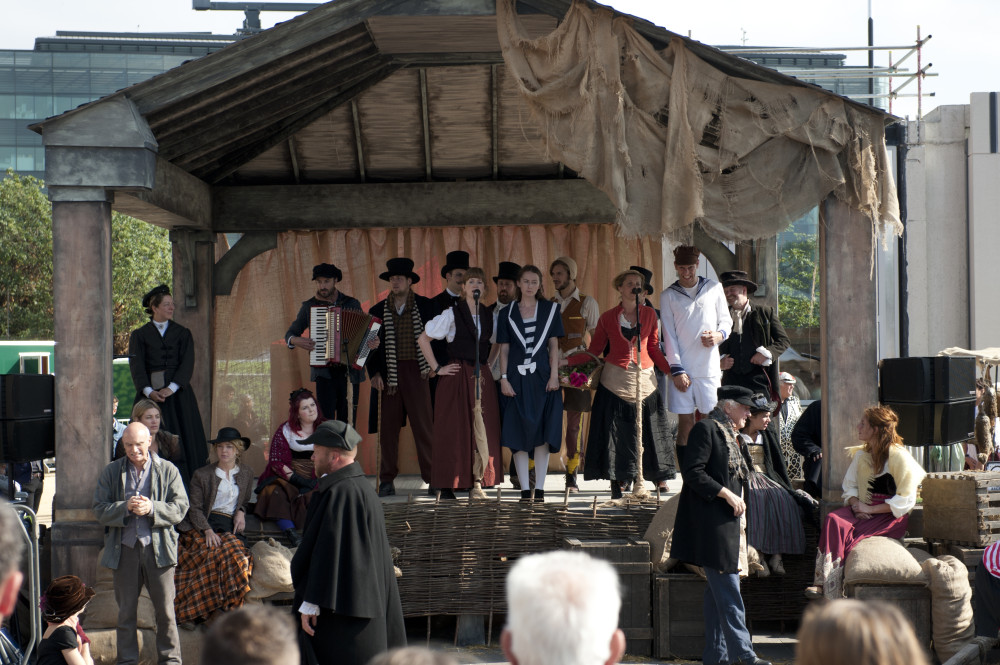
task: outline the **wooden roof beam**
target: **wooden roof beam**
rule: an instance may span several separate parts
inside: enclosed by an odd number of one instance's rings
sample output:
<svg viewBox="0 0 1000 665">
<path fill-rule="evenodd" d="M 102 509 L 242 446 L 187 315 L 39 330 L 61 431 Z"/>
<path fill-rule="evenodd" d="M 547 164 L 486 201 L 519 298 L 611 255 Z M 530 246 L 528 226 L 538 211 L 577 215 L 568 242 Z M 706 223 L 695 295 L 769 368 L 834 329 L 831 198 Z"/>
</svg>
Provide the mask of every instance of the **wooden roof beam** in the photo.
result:
<svg viewBox="0 0 1000 665">
<path fill-rule="evenodd" d="M 479 181 L 461 182 L 397 183 L 354 185 L 302 185 L 213 187 L 213 225 L 216 232 L 259 231 L 284 231 L 301 229 L 471 226 L 553 224 L 614 223 L 617 211 L 606 195 L 582 179 L 569 180 Z"/>
</svg>

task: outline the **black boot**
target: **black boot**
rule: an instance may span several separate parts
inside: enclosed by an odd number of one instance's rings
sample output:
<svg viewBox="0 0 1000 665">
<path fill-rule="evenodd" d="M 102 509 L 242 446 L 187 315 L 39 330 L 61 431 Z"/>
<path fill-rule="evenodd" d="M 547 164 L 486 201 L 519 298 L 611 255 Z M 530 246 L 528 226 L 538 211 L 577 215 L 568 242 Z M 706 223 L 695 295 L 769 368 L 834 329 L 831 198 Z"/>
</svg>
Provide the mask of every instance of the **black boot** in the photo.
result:
<svg viewBox="0 0 1000 665">
<path fill-rule="evenodd" d="M 621 499 L 623 495 L 622 492 L 622 486 L 620 482 L 613 480 L 611 483 L 611 499 Z"/>
<path fill-rule="evenodd" d="M 572 473 L 566 473 L 566 489 L 571 493 L 578 493 L 579 489 L 576 478 L 576 475 Z"/>
</svg>

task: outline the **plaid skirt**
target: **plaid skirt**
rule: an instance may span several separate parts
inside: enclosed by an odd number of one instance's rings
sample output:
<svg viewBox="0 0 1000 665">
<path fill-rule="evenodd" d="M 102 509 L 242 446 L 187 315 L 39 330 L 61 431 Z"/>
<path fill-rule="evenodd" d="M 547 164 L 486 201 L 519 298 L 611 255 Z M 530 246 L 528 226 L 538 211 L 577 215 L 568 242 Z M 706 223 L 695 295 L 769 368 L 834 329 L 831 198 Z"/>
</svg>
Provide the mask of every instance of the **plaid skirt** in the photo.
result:
<svg viewBox="0 0 1000 665">
<path fill-rule="evenodd" d="M 237 536 L 230 532 L 217 532 L 223 542 L 219 547 L 211 548 L 206 545 L 204 535 L 195 529 L 180 534 L 179 542 L 178 561 L 174 577 L 176 593 L 175 598 L 175 611 L 177 624 L 207 620 L 217 610 L 224 611 L 241 607 L 249 590 L 253 563 L 250 552 Z"/>
</svg>

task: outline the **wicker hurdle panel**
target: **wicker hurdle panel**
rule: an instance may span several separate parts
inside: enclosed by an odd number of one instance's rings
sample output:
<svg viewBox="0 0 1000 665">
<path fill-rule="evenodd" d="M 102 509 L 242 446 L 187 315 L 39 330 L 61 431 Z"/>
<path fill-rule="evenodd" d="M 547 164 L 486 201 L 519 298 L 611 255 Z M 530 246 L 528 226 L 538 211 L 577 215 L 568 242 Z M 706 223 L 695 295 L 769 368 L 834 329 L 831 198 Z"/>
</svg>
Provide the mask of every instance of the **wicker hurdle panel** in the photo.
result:
<svg viewBox="0 0 1000 665">
<path fill-rule="evenodd" d="M 626 509 L 601 507 L 572 509 L 554 503 L 491 501 L 408 502 L 383 504 L 390 545 L 400 550 L 396 562 L 403 574 L 398 580 L 404 616 L 487 614 L 506 611 L 504 582 L 511 566 L 521 556 L 560 548 L 564 537 L 578 537 L 590 539 L 641 538 L 656 512 L 656 504 Z"/>
<path fill-rule="evenodd" d="M 819 531 L 809 520 L 803 520 L 806 539 L 806 546 L 804 554 L 783 554 L 783 564 L 786 572 L 786 576 L 750 577 L 741 580 L 741 594 L 744 599 L 748 623 L 777 621 L 783 623 L 797 623 L 809 601 L 804 597 L 804 589 L 814 583 L 815 559 L 818 546 Z"/>
</svg>

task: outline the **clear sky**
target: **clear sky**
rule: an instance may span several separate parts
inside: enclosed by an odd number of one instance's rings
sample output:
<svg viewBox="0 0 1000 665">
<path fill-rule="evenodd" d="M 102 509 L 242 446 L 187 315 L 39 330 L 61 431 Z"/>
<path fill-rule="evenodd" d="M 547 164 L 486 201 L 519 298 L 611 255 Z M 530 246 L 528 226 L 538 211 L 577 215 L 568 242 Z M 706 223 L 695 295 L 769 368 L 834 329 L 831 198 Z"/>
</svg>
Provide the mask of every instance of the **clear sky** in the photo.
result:
<svg viewBox="0 0 1000 665">
<path fill-rule="evenodd" d="M 845 47 L 866 45 L 869 0 L 829 0 L 825 2 L 793 0 L 609 0 L 616 9 L 648 19 L 658 25 L 711 45 L 737 45 L 743 43 L 753 46 Z M 998 54 L 992 44 L 1000 19 L 1000 0 L 871 0 L 876 45 L 903 46 L 915 42 L 918 24 L 922 35 L 934 35 L 924 48 L 924 64 L 931 62 L 939 77 L 925 79 L 925 90 L 937 93 L 924 101 L 924 112 L 942 104 L 967 104 L 970 92 L 1000 90 L 1000 75 L 993 65 Z M 193 11 L 191 0 L 1 0 L 0 4 L 8 10 L 0 26 L 0 49 L 32 49 L 35 37 L 54 35 L 57 30 L 96 31 L 197 31 L 230 34 L 242 25 L 243 13 L 231 11 Z M 901 116 L 916 117 L 916 99 L 898 99 L 892 111 Z M 264 13 L 261 20 L 265 28 L 295 15 L 288 13 Z M 865 65 L 868 56 L 862 51 L 849 56 L 848 64 Z M 876 52 L 876 65 L 888 64 L 888 53 Z M 915 71 L 915 56 L 905 64 Z M 892 51 L 897 61 L 906 51 Z M 904 92 L 916 92 L 914 82 Z"/>
</svg>

